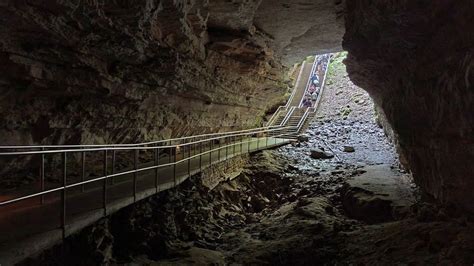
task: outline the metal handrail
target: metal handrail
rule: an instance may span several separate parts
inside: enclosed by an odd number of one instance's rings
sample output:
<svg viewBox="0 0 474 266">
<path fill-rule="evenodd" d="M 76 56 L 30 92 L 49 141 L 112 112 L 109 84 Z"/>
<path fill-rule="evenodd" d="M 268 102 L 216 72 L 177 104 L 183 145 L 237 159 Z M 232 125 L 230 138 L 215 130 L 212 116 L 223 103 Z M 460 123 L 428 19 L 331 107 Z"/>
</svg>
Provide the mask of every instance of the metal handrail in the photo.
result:
<svg viewBox="0 0 474 266">
<path fill-rule="evenodd" d="M 160 146 L 152 146 L 148 147 L 136 146 L 118 146 L 112 145 L 105 147 L 95 148 L 73 149 L 46 150 L 36 151 L 22 151 L 4 152 L 0 152 L 0 156 L 25 155 L 48 154 L 67 153 L 90 152 L 98 151 L 129 150 L 151 150 L 159 148 L 161 149 L 168 148 L 184 147 L 187 146 L 215 140 L 219 140 L 224 138 L 242 136 L 251 134 L 255 134 L 275 131 L 285 129 L 297 128 L 295 127 L 283 127 L 279 126 L 276 128 L 274 127 L 270 129 L 254 132 L 240 133 L 234 134 L 211 138 L 190 142 L 179 144 Z"/>
<path fill-rule="evenodd" d="M 18 145 L 0 146 L 0 149 L 31 149 L 54 148 L 76 148 L 78 149 L 96 147 L 125 147 L 144 146 L 181 140 L 185 140 L 198 138 L 203 137 L 219 135 L 226 135 L 244 132 L 258 131 L 259 130 L 280 127 L 278 126 L 264 126 L 266 127 L 255 128 L 243 130 L 227 132 L 217 133 L 210 133 L 198 135 L 176 138 L 168 139 L 156 141 L 140 143 L 130 144 L 88 144 L 82 145 L 84 144 L 59 145 Z"/>
<path fill-rule="evenodd" d="M 307 63 L 304 61 L 301 66 L 294 88 L 290 97 L 284 106 L 279 106 L 275 112 L 273 114 L 269 120 L 266 125 L 268 126 L 272 124 L 277 117 L 277 116 L 281 109 L 289 110 L 288 109 L 288 108 L 293 99 L 294 98 L 297 91 L 298 86 L 301 80 L 301 78 L 305 64 Z"/>
<path fill-rule="evenodd" d="M 0 206 L 8 205 L 16 202 L 32 198 L 46 195 L 55 192 L 99 181 L 115 177 L 151 170 L 174 165 L 187 161 L 200 156 L 232 146 L 238 145 L 244 143 L 250 143 L 255 141 L 250 140 L 246 142 L 241 141 L 237 143 L 227 144 L 229 145 L 220 146 L 216 149 L 205 151 L 195 155 L 184 158 L 178 161 L 146 167 L 131 170 L 113 174 L 105 174 L 104 176 L 96 178 L 67 185 L 65 182 L 63 186 L 57 188 L 51 189 L 4 201 L 0 201 Z M 20 154 L 40 154 L 56 152 L 65 154 L 69 152 L 84 152 L 88 150 L 65 150 L 59 151 L 53 150 L 55 151 L 45 151 L 39 152 L 35 151 L 31 152 L 17 152 Z M 123 148 L 125 147 L 117 148 L 123 150 L 152 149 L 160 150 L 159 149 L 167 148 L 162 146 L 156 146 L 154 147 L 131 147 Z M 280 130 L 284 130 L 290 128 L 297 128 L 295 127 L 284 127 L 279 129 L 262 130 L 258 132 L 248 133 L 242 135 L 251 135 L 261 133 L 265 133 Z M 104 151 L 117 149 L 115 148 L 103 148 L 99 150 L 95 149 L 92 151 Z M 271 137 L 283 136 L 286 134 L 280 134 Z M 171 147 L 175 147 L 180 145 L 169 146 Z M 220 138 L 225 138 L 229 136 L 220 137 Z M 204 140 L 205 141 L 209 141 L 212 139 Z"/>
<path fill-rule="evenodd" d="M 307 117 L 308 117 L 310 112 L 312 113 L 316 112 L 315 111 L 313 107 L 309 108 L 307 108 L 305 112 L 305 113 L 300 121 L 297 126 L 297 132 L 299 133 L 306 122 Z"/>
<path fill-rule="evenodd" d="M 280 126 L 281 126 L 285 125 L 293 113 L 295 109 L 294 105 L 293 108 L 292 106 L 288 112 L 285 117 L 280 124 Z"/>
<path fill-rule="evenodd" d="M 289 99 L 284 107 L 287 108 L 288 108 L 290 103 L 291 103 L 293 98 L 294 98 L 299 84 L 301 80 L 301 77 L 306 63 L 305 60 L 302 64 L 299 74 L 297 78 L 297 80 L 295 84 L 294 89 Z"/>
<path fill-rule="evenodd" d="M 328 59 L 327 68 L 326 66 L 325 72 L 323 78 L 323 80 L 321 84 L 320 92 L 318 96 L 318 98 L 313 107 L 314 108 L 318 106 L 321 98 L 322 98 L 323 91 L 325 86 L 327 74 L 329 69 L 329 65 L 331 61 L 332 57 L 331 55 Z"/>
<path fill-rule="evenodd" d="M 273 114 L 269 120 L 266 124 L 266 126 L 270 126 L 274 121 L 274 119 L 275 121 L 277 117 L 282 108 L 286 108 L 283 106 L 279 106 L 275 112 Z"/>
<path fill-rule="evenodd" d="M 303 96 L 300 101 L 298 105 L 298 107 L 301 107 L 302 105 L 302 103 L 307 91 L 308 91 L 311 80 L 311 78 L 313 74 L 317 64 L 317 56 L 315 56 L 313 64 L 311 70 L 310 75 L 307 82 L 303 95 Z"/>
</svg>

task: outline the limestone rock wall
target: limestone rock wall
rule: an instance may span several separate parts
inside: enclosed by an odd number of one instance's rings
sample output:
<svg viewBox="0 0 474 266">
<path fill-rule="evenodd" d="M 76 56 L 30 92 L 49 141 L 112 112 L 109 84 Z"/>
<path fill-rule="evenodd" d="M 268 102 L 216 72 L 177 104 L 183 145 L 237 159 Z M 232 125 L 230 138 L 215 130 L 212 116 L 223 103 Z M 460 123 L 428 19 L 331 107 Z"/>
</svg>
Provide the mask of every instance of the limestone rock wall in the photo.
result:
<svg viewBox="0 0 474 266">
<path fill-rule="evenodd" d="M 474 160 L 474 60 L 473 56 L 474 52 L 474 3 L 468 0 L 454 1 L 437 0 L 433 1 L 356 0 L 347 2 L 346 32 L 342 46 L 350 52 L 346 63 L 350 77 L 358 85 L 367 90 L 381 108 L 384 115 L 395 131 L 401 149 L 412 171 L 417 182 L 425 192 L 445 204 L 468 210 L 474 211 L 474 164 L 470 163 Z"/>
<path fill-rule="evenodd" d="M 231 3 L 222 1 L 173 1 L 169 0 L 125 1 L 112 0 L 108 1 L 22 1 L 13 0 L 0 3 L 0 100 L 0 144 L 111 143 L 126 143 L 198 133 L 221 131 L 259 126 L 266 110 L 283 102 L 289 86 L 283 82 L 285 69 L 274 56 L 265 36 L 259 30 L 251 29 L 255 7 L 244 1 Z M 238 26 L 226 23 L 228 17 L 218 10 L 230 8 L 243 24 Z"/>
<path fill-rule="evenodd" d="M 341 51 L 341 41 L 344 34 L 344 16 L 345 0 L 263 0 L 255 15 L 255 25 L 270 37 L 276 53 L 281 56 L 284 64 L 291 65 L 310 55 Z"/>
</svg>

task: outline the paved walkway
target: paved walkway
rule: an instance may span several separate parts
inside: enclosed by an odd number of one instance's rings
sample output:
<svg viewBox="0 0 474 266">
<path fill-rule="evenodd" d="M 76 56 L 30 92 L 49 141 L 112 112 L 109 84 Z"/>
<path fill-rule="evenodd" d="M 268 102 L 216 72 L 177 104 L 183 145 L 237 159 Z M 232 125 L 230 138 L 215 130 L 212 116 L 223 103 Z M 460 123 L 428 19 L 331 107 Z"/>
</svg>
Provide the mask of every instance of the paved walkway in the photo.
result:
<svg viewBox="0 0 474 266">
<path fill-rule="evenodd" d="M 113 186 L 109 180 L 96 182 L 86 185 L 86 190 L 82 193 L 81 186 L 73 188 L 67 190 L 65 210 L 66 216 L 64 234 L 69 235 L 120 209 L 152 195 L 180 184 L 190 176 L 198 173 L 212 165 L 226 160 L 235 156 L 278 146 L 289 143 L 288 139 L 268 138 L 263 137 L 244 140 L 250 143 L 235 142 L 228 147 L 196 156 L 189 160 L 155 169 L 143 171 L 137 174 L 136 193 L 134 191 L 133 173 L 114 178 Z M 0 265 L 9 265 L 40 251 L 48 248 L 62 240 L 63 235 L 61 214 L 63 207 L 61 196 L 61 191 L 46 195 L 44 204 L 41 204 L 39 198 L 29 199 L 0 208 Z M 170 162 L 170 157 L 160 158 L 160 166 Z M 154 162 L 141 164 L 139 168 L 143 168 L 154 165 Z M 192 150 L 191 155 L 198 152 Z M 104 204 L 104 195 L 106 199 L 106 204 Z"/>
</svg>

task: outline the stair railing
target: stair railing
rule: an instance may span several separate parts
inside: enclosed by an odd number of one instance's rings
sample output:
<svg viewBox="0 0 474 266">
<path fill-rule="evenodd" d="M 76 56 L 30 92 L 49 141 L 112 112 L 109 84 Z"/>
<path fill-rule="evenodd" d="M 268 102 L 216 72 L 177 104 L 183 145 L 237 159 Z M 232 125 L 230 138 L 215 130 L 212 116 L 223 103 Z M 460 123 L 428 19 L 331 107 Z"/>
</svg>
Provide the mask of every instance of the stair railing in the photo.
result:
<svg viewBox="0 0 474 266">
<path fill-rule="evenodd" d="M 291 107 L 289 111 L 286 115 L 285 117 L 282 121 L 279 126 L 283 126 L 286 125 L 287 122 L 295 110 L 297 108 L 293 106 L 294 107 Z"/>
<path fill-rule="evenodd" d="M 273 114 L 269 120 L 266 124 L 268 126 L 270 126 L 277 118 L 280 112 L 284 109 L 284 110 L 288 110 L 288 108 L 290 104 L 295 96 L 298 87 L 300 82 L 301 82 L 301 78 L 305 64 L 307 63 L 304 61 L 301 66 L 294 88 L 290 96 L 290 97 L 284 106 L 279 106 L 275 112 Z"/>
<path fill-rule="evenodd" d="M 306 94 L 309 89 L 309 87 L 311 83 L 311 78 L 317 65 L 317 57 L 316 55 L 311 69 L 310 75 L 309 77 L 303 93 L 303 96 L 300 101 L 298 105 L 298 107 L 302 107 L 303 101 Z"/>
</svg>

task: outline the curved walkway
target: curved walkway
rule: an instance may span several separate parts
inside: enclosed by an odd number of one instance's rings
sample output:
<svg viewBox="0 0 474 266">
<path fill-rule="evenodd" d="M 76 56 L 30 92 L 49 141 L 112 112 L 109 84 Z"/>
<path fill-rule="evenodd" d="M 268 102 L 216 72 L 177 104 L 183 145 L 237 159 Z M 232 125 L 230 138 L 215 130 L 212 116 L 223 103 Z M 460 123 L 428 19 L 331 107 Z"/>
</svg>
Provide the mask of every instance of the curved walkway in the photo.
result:
<svg viewBox="0 0 474 266">
<path fill-rule="evenodd" d="M 3 197 L 0 203 L 0 265 L 12 265 L 34 254 L 51 247 L 69 235 L 120 209 L 159 192 L 175 187 L 191 176 L 213 165 L 241 155 L 286 144 L 290 141 L 277 135 L 284 128 L 270 128 L 253 132 L 238 133 L 175 145 L 144 147 L 107 147 L 36 151 L 25 151 L 3 152 L 0 155 L 7 156 L 14 154 L 61 154 L 64 160 L 63 167 L 63 184 L 44 191 L 31 190 L 20 195 Z M 68 181 L 68 157 L 75 153 L 84 154 L 85 152 L 103 154 L 103 160 L 93 164 L 103 164 L 103 176 L 88 179 L 83 181 L 77 180 Z M 115 156 L 106 156 L 119 151 L 131 151 L 135 154 L 134 165 L 116 172 L 110 169 L 110 164 L 115 164 Z M 139 159 L 138 154 L 148 152 L 155 154 L 145 162 L 138 163 Z M 268 137 L 269 133 L 278 133 L 273 137 Z"/>
</svg>

